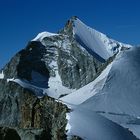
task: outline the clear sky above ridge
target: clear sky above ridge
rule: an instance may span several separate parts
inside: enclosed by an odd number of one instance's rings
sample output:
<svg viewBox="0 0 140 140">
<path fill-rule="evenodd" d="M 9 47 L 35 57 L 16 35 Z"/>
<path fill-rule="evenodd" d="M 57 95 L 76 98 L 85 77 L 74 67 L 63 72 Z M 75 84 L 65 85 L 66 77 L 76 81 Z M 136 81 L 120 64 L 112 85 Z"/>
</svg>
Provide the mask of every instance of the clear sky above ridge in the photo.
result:
<svg viewBox="0 0 140 140">
<path fill-rule="evenodd" d="M 9 61 L 9 60 L 16 52 L 25 47 L 29 40 L 33 39 L 38 33 L 43 31 L 56 32 L 64 26 L 66 22 L 71 16 L 75 15 L 79 17 L 84 23 L 106 34 L 112 38 L 116 40 L 134 45 L 140 44 L 140 0 L 0 0 L 0 68 Z"/>
</svg>

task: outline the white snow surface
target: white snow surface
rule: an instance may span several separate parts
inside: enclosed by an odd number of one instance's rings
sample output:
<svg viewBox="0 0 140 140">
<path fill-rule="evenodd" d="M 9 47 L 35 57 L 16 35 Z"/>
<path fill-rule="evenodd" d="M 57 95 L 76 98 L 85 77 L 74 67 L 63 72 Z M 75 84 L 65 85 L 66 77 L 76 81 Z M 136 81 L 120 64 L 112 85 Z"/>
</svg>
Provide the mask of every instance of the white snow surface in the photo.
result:
<svg viewBox="0 0 140 140">
<path fill-rule="evenodd" d="M 57 70 L 55 72 L 56 76 L 54 77 L 50 77 L 49 79 L 49 83 L 48 81 L 49 85 L 48 84 L 49 88 L 45 89 L 45 91 L 47 94 L 48 95 L 51 97 L 56 98 L 54 99 L 58 99 L 60 96 L 61 95 L 69 94 L 73 92 L 74 90 L 75 89 L 70 89 L 62 85 L 62 83 L 61 79 Z"/>
<path fill-rule="evenodd" d="M 78 42 L 81 42 L 79 43 L 83 45 L 82 46 L 96 54 L 103 59 L 106 60 L 110 57 L 112 56 L 119 51 L 120 51 L 120 50 L 122 46 L 127 47 L 131 47 L 131 45 L 127 45 L 127 44 L 120 43 L 114 40 L 109 38 L 104 34 L 97 31 L 96 30 L 89 27 L 82 22 L 78 19 L 74 20 L 74 34 L 76 35 Z"/>
<path fill-rule="evenodd" d="M 3 70 L 1 74 L 0 72 L 0 79 L 4 79 L 4 75 Z"/>
<path fill-rule="evenodd" d="M 91 82 L 83 87 L 68 95 L 61 98 L 59 99 L 66 103 L 76 105 L 78 105 L 82 103 L 88 99 L 93 96 L 97 93 L 103 88 L 107 77 L 110 70 L 112 66 L 112 64 L 113 63 L 109 64 L 103 72 L 92 82 Z"/>
<path fill-rule="evenodd" d="M 127 114 L 120 114 L 108 112 L 101 112 L 99 113 L 98 111 L 98 113 L 107 118 L 110 120 L 111 120 L 116 123 L 120 125 L 125 128 L 128 128 L 132 133 L 133 131 L 133 133 L 136 137 L 140 138 L 140 120 L 139 116 L 137 117 Z"/>
<path fill-rule="evenodd" d="M 128 114 L 132 116 L 140 116 L 140 108 L 139 110 L 140 102 L 140 85 L 139 87 L 140 79 L 140 69 L 139 71 L 140 65 L 140 48 L 131 48 L 131 49 L 121 53 L 114 62 L 111 69 L 105 84 L 104 88 L 97 94 L 91 98 L 86 101 L 83 105 L 84 106 L 93 110 L 98 111 L 112 112 L 122 114 Z"/>
<path fill-rule="evenodd" d="M 47 32 L 45 31 L 46 32 L 42 32 L 37 35 L 32 41 L 38 41 L 42 42 L 42 41 L 45 37 L 56 36 L 59 34 Z"/>
<path fill-rule="evenodd" d="M 77 106 L 77 108 L 81 108 L 84 110 L 88 110 L 92 112 L 94 112 L 94 111 L 98 114 L 100 114 L 125 128 L 127 128 L 131 131 L 139 138 L 140 138 L 140 108 L 139 110 L 140 102 L 140 85 L 139 87 L 140 79 L 140 70 L 139 72 L 140 64 L 140 48 L 130 48 L 132 49 L 123 52 L 119 54 L 113 63 L 109 73 L 106 80 L 103 88 L 97 93 L 91 97 L 89 98 L 81 104 Z M 71 131 L 77 132 L 75 131 L 77 131 L 82 134 L 80 131 L 80 127 L 78 128 L 78 124 L 77 127 L 78 130 L 72 130 L 72 121 L 71 123 L 69 122 L 71 126 Z M 87 88 L 87 92 L 88 94 L 88 90 Z M 88 113 L 87 116 L 88 118 Z M 75 123 L 74 121 L 73 124 Z"/>
<path fill-rule="evenodd" d="M 126 51 L 119 53 L 113 63 L 108 66 L 95 80 L 82 88 L 66 96 L 61 98 L 62 102 L 68 105 L 68 106 L 72 104 L 71 108 L 72 112 L 68 116 L 68 126 L 70 126 L 68 133 L 70 135 L 77 135 L 81 137 L 85 140 L 91 140 L 95 139 L 100 140 L 105 139 L 103 140 L 130 139 L 137 139 L 126 136 L 131 132 L 123 132 L 124 128 L 128 128 L 124 130 L 126 131 L 130 130 L 137 138 L 140 138 L 140 112 L 139 108 L 140 104 L 140 85 L 139 87 L 140 79 L 140 70 L 139 72 L 140 64 L 140 48 L 132 48 Z M 103 118 L 104 121 L 102 121 L 102 116 Z M 113 127 L 111 126 L 113 122 Z"/>
<path fill-rule="evenodd" d="M 85 140 L 135 140 L 137 139 L 131 132 L 117 124 L 100 115 L 95 113 L 95 112 L 87 110 L 80 108 L 76 107 L 69 115 L 69 122 L 68 122 L 70 126 L 71 126 L 69 132 L 68 130 L 68 135 L 74 135 L 79 136 Z"/>
<path fill-rule="evenodd" d="M 67 133 L 69 133 L 71 128 L 71 125 L 69 123 L 70 117 L 70 113 L 67 113 L 66 116 L 66 118 L 68 122 L 66 126 Z"/>
</svg>

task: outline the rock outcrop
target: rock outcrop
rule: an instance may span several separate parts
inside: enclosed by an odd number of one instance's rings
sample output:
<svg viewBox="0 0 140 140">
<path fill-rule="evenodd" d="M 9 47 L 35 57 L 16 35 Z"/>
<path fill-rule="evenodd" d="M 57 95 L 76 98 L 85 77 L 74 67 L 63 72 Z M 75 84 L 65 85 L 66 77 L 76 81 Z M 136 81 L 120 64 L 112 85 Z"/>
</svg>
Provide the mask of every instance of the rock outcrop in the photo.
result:
<svg viewBox="0 0 140 140">
<path fill-rule="evenodd" d="M 0 140 L 11 140 L 9 139 L 17 140 L 21 140 L 21 139 L 16 130 L 14 129 L 13 129 L 6 127 L 2 128 L 4 127 L 0 127 Z"/>
<path fill-rule="evenodd" d="M 36 97 L 34 93 L 28 89 L 23 88 L 17 84 L 13 82 L 8 82 L 4 80 L 1 80 L 0 93 L 0 125 L 4 127 L 16 128 L 18 131 L 19 135 L 23 133 L 24 129 L 26 133 L 32 131 L 35 133 L 36 131 L 40 131 L 40 135 L 37 137 L 41 137 L 41 135 L 47 135 L 47 137 L 54 140 L 59 139 L 65 139 L 66 130 L 65 129 L 67 122 L 66 117 L 66 113 L 69 111 L 67 107 L 61 103 L 56 101 L 52 98 L 46 96 L 40 99 Z"/>
</svg>

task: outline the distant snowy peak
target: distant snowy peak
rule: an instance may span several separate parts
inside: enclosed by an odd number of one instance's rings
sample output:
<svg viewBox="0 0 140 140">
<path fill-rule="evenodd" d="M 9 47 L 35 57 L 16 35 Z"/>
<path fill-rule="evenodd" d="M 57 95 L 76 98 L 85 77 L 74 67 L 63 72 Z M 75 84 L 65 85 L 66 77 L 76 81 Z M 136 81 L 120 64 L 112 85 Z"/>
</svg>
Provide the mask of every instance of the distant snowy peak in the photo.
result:
<svg viewBox="0 0 140 140">
<path fill-rule="evenodd" d="M 122 43 L 121 43 L 109 38 L 104 34 L 99 32 L 94 29 L 91 28 L 86 25 L 81 21 L 77 18 L 72 18 L 73 26 L 73 33 L 78 43 L 93 55 L 97 58 L 101 60 L 102 61 L 106 60 L 110 57 L 111 57 L 115 54 L 120 51 L 122 47 L 126 47 L 128 48 L 132 46 L 130 45 L 126 45 Z"/>
<path fill-rule="evenodd" d="M 37 35 L 32 41 L 38 41 L 42 42 L 42 40 L 46 37 L 55 36 L 59 35 L 57 34 L 48 32 L 44 31 L 46 32 L 42 32 Z"/>
</svg>

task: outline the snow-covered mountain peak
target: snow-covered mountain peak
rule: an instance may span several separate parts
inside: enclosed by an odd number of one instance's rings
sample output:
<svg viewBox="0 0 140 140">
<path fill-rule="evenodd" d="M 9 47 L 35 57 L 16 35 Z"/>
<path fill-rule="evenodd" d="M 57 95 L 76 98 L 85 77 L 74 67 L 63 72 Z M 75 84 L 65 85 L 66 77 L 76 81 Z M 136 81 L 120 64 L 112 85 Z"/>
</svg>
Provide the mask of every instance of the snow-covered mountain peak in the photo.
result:
<svg viewBox="0 0 140 140">
<path fill-rule="evenodd" d="M 81 47 L 86 49 L 89 53 L 98 59 L 99 61 L 104 62 L 109 58 L 120 51 L 122 47 L 126 48 L 130 48 L 131 46 L 132 45 L 127 45 L 114 40 L 109 38 L 104 34 L 88 26 L 81 21 L 81 20 L 77 18 L 79 17 L 73 16 L 74 17 L 70 18 L 66 24 L 66 25 L 60 34 L 53 33 L 47 32 L 42 32 L 37 35 L 32 41 L 39 41 L 44 45 L 45 45 L 44 40 L 44 38 L 49 37 L 61 35 L 65 35 L 69 37 L 74 38 Z"/>
<path fill-rule="evenodd" d="M 123 46 L 124 47 L 128 48 L 132 46 L 130 45 L 126 45 L 124 44 L 109 38 L 104 34 L 86 25 L 80 20 L 77 18 L 76 17 L 73 21 L 73 32 L 76 39 L 79 44 L 89 51 L 92 55 L 96 56 L 96 58 L 100 59 L 102 61 L 106 60 L 111 57 L 115 54 L 119 52 Z"/>
</svg>

